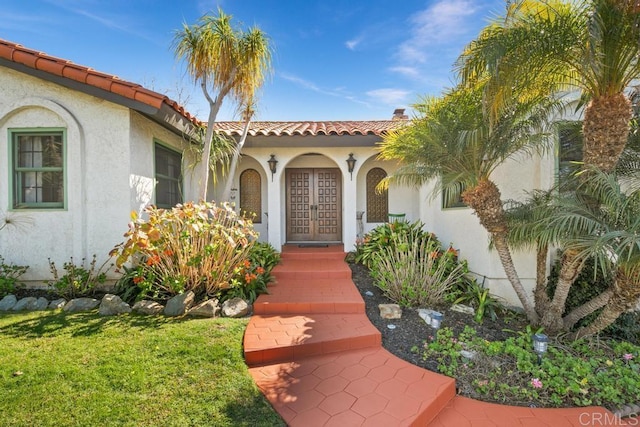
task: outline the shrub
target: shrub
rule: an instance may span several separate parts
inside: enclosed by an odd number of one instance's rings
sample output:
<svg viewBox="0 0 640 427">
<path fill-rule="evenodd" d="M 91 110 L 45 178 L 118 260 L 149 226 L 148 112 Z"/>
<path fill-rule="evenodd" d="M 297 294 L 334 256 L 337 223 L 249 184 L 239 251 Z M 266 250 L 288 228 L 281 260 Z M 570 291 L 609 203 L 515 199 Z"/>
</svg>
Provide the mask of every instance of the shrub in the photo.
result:
<svg viewBox="0 0 640 427">
<path fill-rule="evenodd" d="M 9 294 L 15 292 L 18 282 L 18 278 L 26 272 L 29 266 L 20 266 L 12 264 L 7 264 L 2 256 L 0 256 L 0 297 L 4 297 L 4 296 Z"/>
<path fill-rule="evenodd" d="M 385 223 L 375 228 L 365 235 L 362 240 L 356 247 L 355 261 L 371 268 L 373 256 L 377 253 L 386 248 L 391 248 L 395 246 L 400 236 L 404 236 L 407 242 L 411 243 L 415 240 L 421 240 L 430 239 L 435 248 L 441 246 L 435 235 L 427 232 L 423 230 L 424 224 L 419 221 L 411 223 L 403 221 Z"/>
<path fill-rule="evenodd" d="M 430 238 L 415 238 L 409 235 L 399 234 L 390 238 L 389 243 L 386 247 L 382 248 L 371 257 L 371 274 L 377 287 L 381 289 L 387 297 L 401 305 L 406 307 L 432 305 L 442 303 L 447 292 L 466 272 L 466 265 L 457 262 L 455 250 L 442 251 L 438 241 Z"/>
<path fill-rule="evenodd" d="M 214 203 L 204 202 L 198 204 L 188 203 L 169 209 L 159 209 L 151 206 L 145 210 L 148 219 L 139 218 L 134 212 L 128 230 L 125 234 L 126 240 L 112 250 L 111 254 L 117 257 L 116 264 L 120 268 L 127 262 L 131 262 L 134 269 L 128 272 L 134 285 L 140 288 L 137 297 L 163 300 L 180 293 L 191 290 L 200 298 L 209 297 L 219 297 L 222 292 L 232 287 L 232 281 L 243 268 L 244 264 L 257 237 L 251 221 L 239 215 L 229 206 L 225 204 L 219 206 Z"/>
<path fill-rule="evenodd" d="M 63 263 L 64 275 L 60 276 L 57 268 L 54 262 L 48 259 L 51 272 L 53 276 L 53 281 L 48 282 L 48 285 L 53 287 L 58 295 L 67 299 L 89 296 L 94 293 L 96 286 L 105 282 L 106 278 L 106 274 L 102 271 L 107 262 L 97 268 L 96 265 L 96 255 L 93 256 L 88 268 L 84 267 L 86 259 L 82 258 L 82 264 L 78 266 L 74 262 L 73 257 L 71 257 L 69 262 Z"/>
<path fill-rule="evenodd" d="M 280 262 L 280 255 L 269 243 L 256 242 L 250 249 L 247 259 L 243 262 L 242 267 L 231 282 L 231 288 L 224 292 L 221 297 L 222 301 L 235 297 L 239 297 L 253 303 L 259 294 L 266 293 L 268 284 L 272 279 L 271 271 Z"/>
<path fill-rule="evenodd" d="M 503 307 L 501 302 L 497 297 L 490 293 L 489 289 L 480 284 L 474 279 L 467 279 L 461 280 L 457 282 L 453 290 L 447 294 L 446 299 L 454 304 L 463 304 L 471 306 L 475 309 L 474 321 L 477 323 L 482 323 L 485 315 L 489 315 L 491 319 L 495 321 L 499 313 Z"/>
</svg>

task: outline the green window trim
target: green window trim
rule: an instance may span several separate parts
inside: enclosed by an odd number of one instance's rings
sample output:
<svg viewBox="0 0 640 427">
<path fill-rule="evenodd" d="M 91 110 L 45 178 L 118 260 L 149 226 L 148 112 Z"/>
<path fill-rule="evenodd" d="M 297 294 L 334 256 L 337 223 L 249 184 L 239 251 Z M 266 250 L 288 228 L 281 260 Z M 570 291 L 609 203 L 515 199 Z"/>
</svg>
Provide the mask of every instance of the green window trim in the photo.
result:
<svg viewBox="0 0 640 427">
<path fill-rule="evenodd" d="M 65 209 L 67 205 L 67 137 L 65 128 L 10 128 L 8 131 L 10 168 L 9 175 L 10 190 L 9 195 L 9 206 L 14 210 L 32 209 L 36 210 L 40 209 L 53 210 Z"/>
<path fill-rule="evenodd" d="M 169 146 L 156 140 L 154 143 L 154 173 L 155 177 L 154 196 L 156 206 L 160 208 L 171 208 L 177 204 L 183 202 L 182 158 L 182 154 Z"/>
</svg>

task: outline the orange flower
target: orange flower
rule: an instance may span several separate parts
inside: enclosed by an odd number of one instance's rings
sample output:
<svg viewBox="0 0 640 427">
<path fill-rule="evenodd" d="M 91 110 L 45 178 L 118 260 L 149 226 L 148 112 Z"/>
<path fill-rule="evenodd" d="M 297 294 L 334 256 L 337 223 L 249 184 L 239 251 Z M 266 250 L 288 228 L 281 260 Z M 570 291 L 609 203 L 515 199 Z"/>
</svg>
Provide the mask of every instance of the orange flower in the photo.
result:
<svg viewBox="0 0 640 427">
<path fill-rule="evenodd" d="M 244 267 L 249 268 L 251 264 L 249 260 L 244 260 Z"/>
<path fill-rule="evenodd" d="M 265 269 L 263 267 L 259 266 L 256 269 L 257 274 L 261 274 L 265 273 Z"/>
<path fill-rule="evenodd" d="M 160 262 L 160 258 L 158 255 L 154 255 L 147 259 L 146 264 L 149 266 L 151 266 Z"/>
<path fill-rule="evenodd" d="M 248 273 L 246 273 L 244 279 L 245 277 L 245 282 L 250 283 L 252 279 L 251 280 L 251 275 Z"/>
<path fill-rule="evenodd" d="M 163 254 L 170 257 L 173 256 L 173 251 L 170 249 L 166 249 L 163 253 L 165 253 Z"/>
<path fill-rule="evenodd" d="M 144 281 L 144 278 L 142 277 L 137 276 L 133 278 L 133 280 L 134 284 L 138 284 Z"/>
</svg>

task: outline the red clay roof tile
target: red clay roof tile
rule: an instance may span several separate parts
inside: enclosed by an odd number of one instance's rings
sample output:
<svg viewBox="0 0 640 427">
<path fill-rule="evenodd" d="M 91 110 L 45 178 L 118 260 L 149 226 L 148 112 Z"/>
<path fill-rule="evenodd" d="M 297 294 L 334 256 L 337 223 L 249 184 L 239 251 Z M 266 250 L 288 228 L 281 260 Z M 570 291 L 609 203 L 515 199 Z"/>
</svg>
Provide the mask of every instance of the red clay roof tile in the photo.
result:
<svg viewBox="0 0 640 427">
<path fill-rule="evenodd" d="M 67 60 L 51 56 L 41 52 L 26 48 L 21 45 L 0 39 L 0 58 L 24 65 L 28 67 L 92 86 L 159 109 L 164 103 L 195 125 L 201 125 L 200 121 L 189 113 L 180 105 L 166 96 L 149 90 L 137 84 L 122 80 L 115 76 L 98 72 L 87 67 L 75 64 Z"/>
<path fill-rule="evenodd" d="M 323 135 L 375 135 L 380 136 L 391 131 L 399 128 L 408 122 L 404 120 L 383 120 L 379 121 L 329 121 L 323 122 L 309 121 L 287 122 L 266 122 L 262 121 L 251 122 L 248 135 L 255 136 L 259 135 L 263 136 L 304 135 L 310 136 Z M 242 134 L 244 122 L 215 122 L 215 129 L 229 136 L 238 136 Z"/>
</svg>

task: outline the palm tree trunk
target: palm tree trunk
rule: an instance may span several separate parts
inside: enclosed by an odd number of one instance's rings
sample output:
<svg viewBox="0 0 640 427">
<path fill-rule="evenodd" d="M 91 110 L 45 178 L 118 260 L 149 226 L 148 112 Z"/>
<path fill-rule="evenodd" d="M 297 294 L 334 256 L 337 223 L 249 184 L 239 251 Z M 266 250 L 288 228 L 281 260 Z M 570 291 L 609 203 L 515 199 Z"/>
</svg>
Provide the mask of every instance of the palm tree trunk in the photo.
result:
<svg viewBox="0 0 640 427">
<path fill-rule="evenodd" d="M 583 124 L 584 146 L 584 166 L 594 166 L 604 172 L 608 173 L 613 171 L 623 150 L 627 143 L 632 115 L 631 102 L 623 92 L 612 95 L 608 95 L 592 98 L 585 110 L 585 115 Z"/>
<path fill-rule="evenodd" d="M 542 318 L 541 324 L 547 332 L 553 334 L 558 332 L 564 328 L 562 316 L 564 314 L 566 302 L 569 292 L 575 280 L 582 270 L 585 263 L 577 259 L 577 252 L 568 250 L 563 254 L 558 281 L 553 297 Z"/>
<path fill-rule="evenodd" d="M 579 329 L 574 335 L 575 339 L 583 337 L 592 335 L 601 331 L 614 322 L 625 310 L 614 306 L 610 302 L 604 309 L 596 319 L 592 323 L 585 327 Z"/>
<path fill-rule="evenodd" d="M 483 179 L 474 187 L 469 188 L 462 193 L 463 201 L 474 210 L 479 219 L 482 226 L 491 234 L 495 248 L 498 254 L 506 275 L 518 297 L 529 321 L 537 325 L 539 318 L 531 301 L 519 278 L 508 246 L 507 235 L 508 228 L 500 192 L 497 186 L 488 179 Z"/>
<path fill-rule="evenodd" d="M 567 315 L 563 319 L 563 330 L 570 330 L 578 321 L 606 305 L 613 294 L 613 289 L 610 288 L 582 305 L 574 309 Z"/>
<path fill-rule="evenodd" d="M 543 247 L 538 247 L 536 253 L 536 286 L 534 292 L 534 302 L 537 313 L 541 318 L 550 302 L 547 292 L 547 262 L 548 246 L 544 245 Z"/>
<path fill-rule="evenodd" d="M 229 201 L 231 190 L 232 185 L 235 174 L 239 161 L 240 154 L 245 142 L 247 137 L 250 124 L 250 119 L 245 121 L 242 135 L 236 147 L 232 160 L 229 171 L 227 180 L 221 197 L 221 201 Z"/>
</svg>

